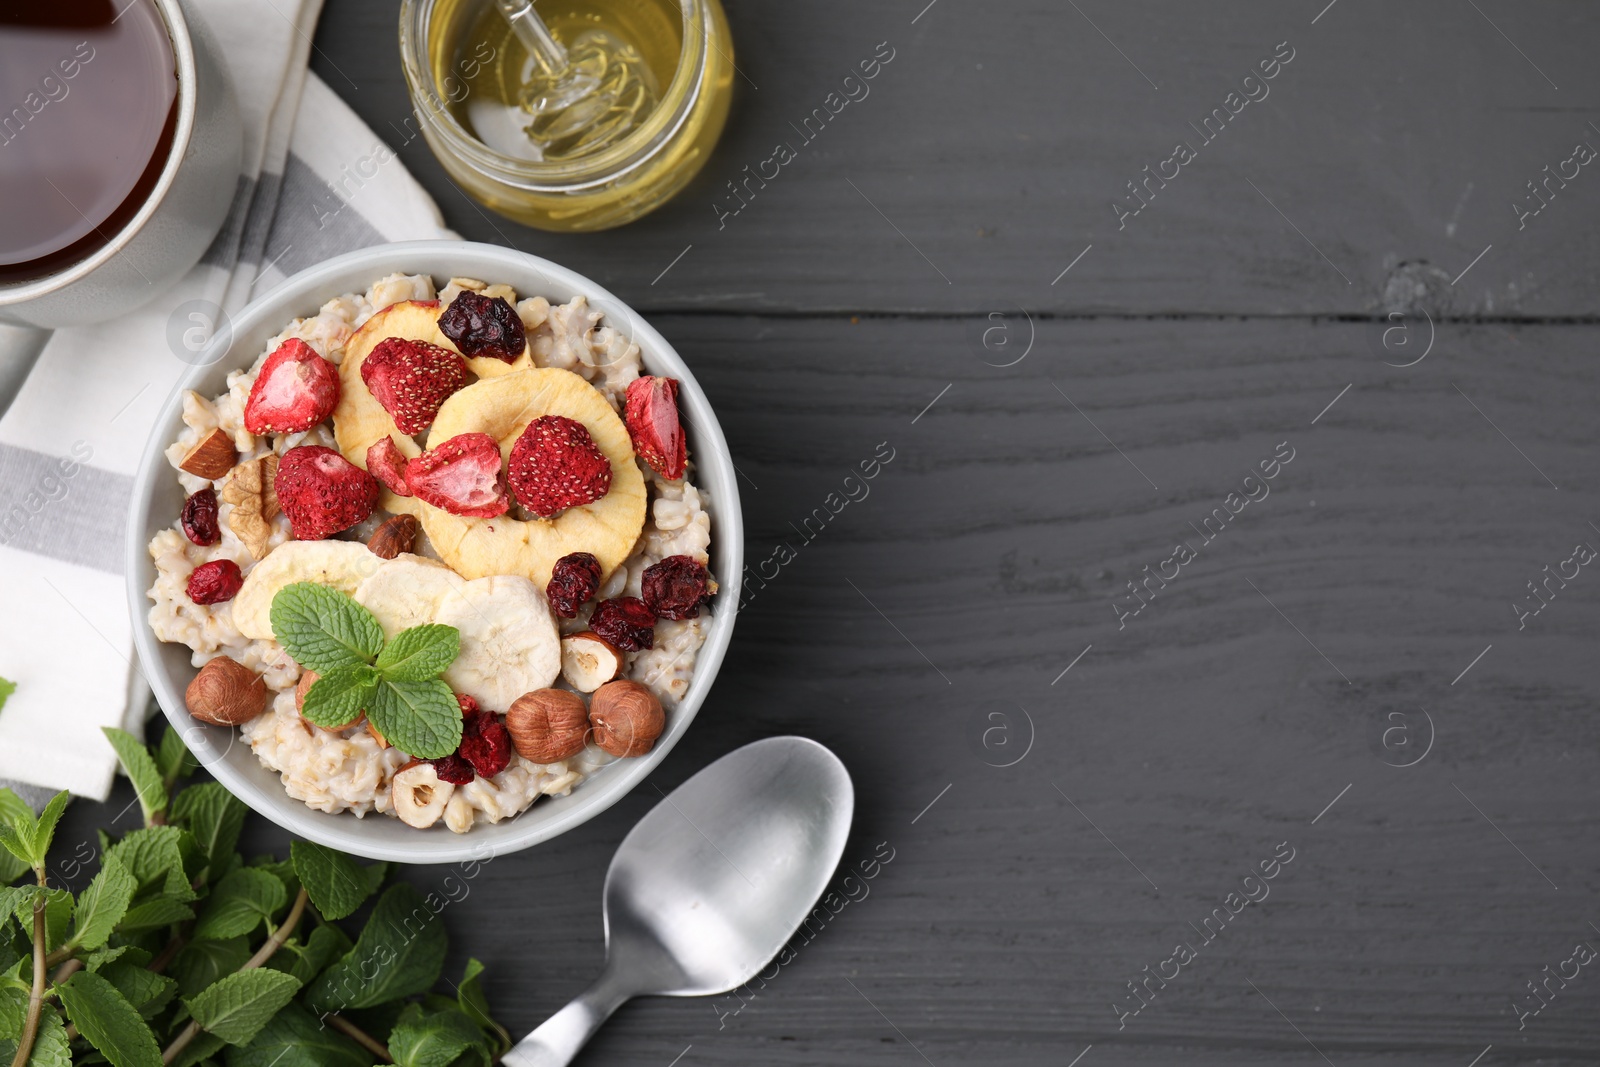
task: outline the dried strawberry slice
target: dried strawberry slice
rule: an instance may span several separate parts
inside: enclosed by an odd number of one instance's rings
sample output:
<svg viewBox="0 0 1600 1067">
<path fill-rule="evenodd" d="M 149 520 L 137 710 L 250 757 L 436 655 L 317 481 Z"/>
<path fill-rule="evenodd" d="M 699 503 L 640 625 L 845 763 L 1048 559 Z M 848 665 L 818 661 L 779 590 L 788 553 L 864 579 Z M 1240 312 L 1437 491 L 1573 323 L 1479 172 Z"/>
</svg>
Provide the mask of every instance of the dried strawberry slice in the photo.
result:
<svg viewBox="0 0 1600 1067">
<path fill-rule="evenodd" d="M 470 382 L 470 372 L 462 357 L 442 347 L 418 340 L 390 337 L 379 342 L 361 363 L 361 378 L 375 399 L 394 418 L 397 428 L 405 435 L 415 435 L 430 426 L 446 398 Z"/>
<path fill-rule="evenodd" d="M 675 480 L 683 477 L 686 469 L 686 442 L 677 406 L 678 383 L 675 379 L 653 376 L 642 376 L 629 385 L 626 392 L 624 416 L 636 453 L 653 469 L 664 477 Z"/>
<path fill-rule="evenodd" d="M 340 393 L 338 370 L 301 339 L 291 338 L 278 347 L 266 360 L 253 383 L 244 411 L 245 429 L 256 435 L 280 434 L 304 431 L 326 419 L 337 405 Z"/>
<path fill-rule="evenodd" d="M 490 298 L 470 290 L 463 290 L 438 318 L 438 328 L 461 352 L 470 357 L 484 356 L 508 362 L 514 362 L 526 349 L 526 338 L 523 323 L 514 308 L 503 297 Z"/>
<path fill-rule="evenodd" d="M 626 651 L 638 651 L 652 648 L 655 616 L 641 599 L 624 596 L 603 601 L 597 605 L 589 621 L 589 628 L 617 648 Z"/>
<path fill-rule="evenodd" d="M 369 446 L 366 456 L 366 470 L 386 488 L 400 496 L 409 497 L 413 494 L 405 482 L 405 471 L 409 462 L 390 436 L 385 436 Z"/>
<path fill-rule="evenodd" d="M 274 481 L 274 489 L 281 509 L 289 517 L 295 538 L 299 540 L 323 539 L 365 520 L 376 506 L 379 493 L 378 483 L 370 474 L 350 462 L 334 449 L 318 445 L 302 445 L 287 451 L 280 459 Z"/>
<path fill-rule="evenodd" d="M 457 515 L 476 517 L 494 517 L 506 512 L 511 504 L 502 473 L 500 447 L 492 436 L 482 433 L 468 433 L 453 437 L 408 462 L 405 471 L 405 481 L 412 494 L 427 503 Z"/>
<path fill-rule="evenodd" d="M 200 565 L 191 572 L 187 582 L 186 592 L 194 603 L 204 605 L 216 604 L 230 600 L 237 594 L 243 583 L 243 575 L 237 563 L 228 559 L 220 559 Z"/>
<path fill-rule="evenodd" d="M 583 424 L 564 416 L 548 415 L 533 419 L 518 438 L 509 456 L 508 479 L 517 501 L 536 516 L 551 517 L 568 508 L 590 503 L 605 496 L 611 485 L 611 464 Z"/>
</svg>

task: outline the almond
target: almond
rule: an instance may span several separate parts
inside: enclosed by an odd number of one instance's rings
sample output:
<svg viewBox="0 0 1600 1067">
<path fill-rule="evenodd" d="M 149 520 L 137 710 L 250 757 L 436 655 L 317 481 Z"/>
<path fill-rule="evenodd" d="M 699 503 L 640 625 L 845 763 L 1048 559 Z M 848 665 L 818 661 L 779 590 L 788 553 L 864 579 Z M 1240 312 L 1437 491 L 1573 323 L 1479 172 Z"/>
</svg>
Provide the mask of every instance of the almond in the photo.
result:
<svg viewBox="0 0 1600 1067">
<path fill-rule="evenodd" d="M 186 689 L 186 706 L 193 717 L 209 724 L 235 726 L 248 721 L 262 713 L 269 692 L 261 675 L 226 656 L 220 656 L 205 664 Z"/>
<path fill-rule="evenodd" d="M 585 631 L 563 637 L 561 643 L 562 677 L 579 692 L 591 693 L 618 675 L 623 667 L 623 653 L 596 633 Z"/>
<path fill-rule="evenodd" d="M 384 559 L 393 559 L 401 553 L 413 552 L 420 523 L 417 518 L 408 514 L 399 514 L 385 520 L 374 533 L 367 543 L 368 549 L 376 555 Z"/>
<path fill-rule="evenodd" d="M 233 468 L 237 456 L 231 437 L 221 429 L 214 429 L 188 451 L 179 465 L 180 469 L 199 477 L 214 481 L 223 477 Z"/>
</svg>

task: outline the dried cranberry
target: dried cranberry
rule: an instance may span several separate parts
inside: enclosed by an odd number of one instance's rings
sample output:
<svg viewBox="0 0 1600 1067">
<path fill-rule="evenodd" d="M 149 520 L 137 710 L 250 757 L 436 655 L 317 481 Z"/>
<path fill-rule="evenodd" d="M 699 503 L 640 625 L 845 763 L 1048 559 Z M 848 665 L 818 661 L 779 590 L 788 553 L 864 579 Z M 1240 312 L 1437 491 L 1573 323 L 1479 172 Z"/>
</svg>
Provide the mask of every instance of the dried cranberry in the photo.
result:
<svg viewBox="0 0 1600 1067">
<path fill-rule="evenodd" d="M 708 602 L 712 594 L 710 574 L 702 564 L 687 555 L 676 555 L 667 557 L 644 570 L 642 577 L 642 597 L 645 604 L 658 618 L 684 620 L 698 617 L 701 605 Z"/>
<path fill-rule="evenodd" d="M 464 693 L 455 693 L 456 698 L 465 722 L 469 722 L 481 713 L 481 708 L 476 699 Z"/>
<path fill-rule="evenodd" d="M 491 298 L 466 289 L 456 297 L 436 321 L 440 331 L 453 342 L 462 354 L 469 357 L 484 356 L 512 362 L 524 352 L 526 345 L 524 326 L 514 308 L 502 297 Z"/>
<path fill-rule="evenodd" d="M 458 753 L 434 759 L 428 761 L 434 768 L 437 775 L 441 781 L 456 785 L 470 784 L 474 779 L 475 773 L 472 765 Z"/>
<path fill-rule="evenodd" d="M 458 752 L 482 778 L 492 778 L 508 766 L 513 749 L 513 743 L 508 730 L 499 717 L 491 713 L 479 713 L 466 726 Z"/>
<path fill-rule="evenodd" d="M 595 608 L 589 623 L 590 629 L 620 650 L 637 651 L 652 648 L 655 616 L 642 599 L 631 597 L 619 597 L 603 601 Z"/>
<path fill-rule="evenodd" d="M 215 491 L 208 485 L 187 498 L 181 512 L 181 525 L 186 536 L 196 545 L 208 546 L 220 543 L 219 507 Z"/>
<path fill-rule="evenodd" d="M 191 572 L 187 584 L 187 594 L 194 603 L 206 605 L 229 601 L 236 595 L 243 583 L 243 575 L 237 563 L 228 559 L 220 559 L 200 565 Z"/>
<path fill-rule="evenodd" d="M 552 611 L 561 618 L 574 618 L 583 604 L 593 597 L 599 586 L 601 572 L 597 558 L 590 553 L 578 552 L 561 557 L 555 564 L 546 593 Z"/>
</svg>

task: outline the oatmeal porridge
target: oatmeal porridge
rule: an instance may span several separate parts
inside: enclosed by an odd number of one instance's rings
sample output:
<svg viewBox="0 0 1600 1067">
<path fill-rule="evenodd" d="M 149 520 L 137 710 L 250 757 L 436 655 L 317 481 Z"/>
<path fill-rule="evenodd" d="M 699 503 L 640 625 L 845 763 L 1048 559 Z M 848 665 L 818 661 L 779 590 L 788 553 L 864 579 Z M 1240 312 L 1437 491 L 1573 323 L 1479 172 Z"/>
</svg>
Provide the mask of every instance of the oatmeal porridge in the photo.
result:
<svg viewBox="0 0 1600 1067">
<path fill-rule="evenodd" d="M 180 514 L 148 544 L 156 571 L 148 620 L 159 640 L 187 645 L 198 674 L 186 693 L 189 712 L 201 721 L 236 727 L 262 764 L 279 774 L 287 794 L 321 812 L 391 815 L 419 828 L 441 824 L 458 833 L 517 815 L 542 795 L 565 795 L 607 763 L 648 753 L 690 684 L 716 586 L 707 569 L 712 524 L 689 462 L 674 379 L 641 374 L 640 349 L 579 297 L 561 306 L 478 280 L 393 274 L 287 325 L 250 367 L 232 372 L 220 396 L 184 395 L 182 432 L 165 452 L 187 497 Z"/>
</svg>

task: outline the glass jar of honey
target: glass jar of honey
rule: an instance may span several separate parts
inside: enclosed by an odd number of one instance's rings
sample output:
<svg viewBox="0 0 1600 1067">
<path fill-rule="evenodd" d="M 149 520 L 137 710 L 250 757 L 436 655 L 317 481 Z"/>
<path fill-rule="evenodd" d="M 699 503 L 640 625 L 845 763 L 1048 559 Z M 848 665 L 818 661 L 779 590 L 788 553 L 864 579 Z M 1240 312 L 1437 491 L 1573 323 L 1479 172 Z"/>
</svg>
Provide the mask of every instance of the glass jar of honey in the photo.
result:
<svg viewBox="0 0 1600 1067">
<path fill-rule="evenodd" d="M 606 93 L 603 107 L 557 113 L 555 129 L 532 121 L 527 99 L 534 62 L 492 0 L 403 0 L 400 17 L 400 48 L 418 129 L 453 180 L 482 204 L 518 222 L 550 231 L 593 231 L 622 225 L 655 209 L 683 188 L 708 159 L 728 116 L 734 70 L 729 28 L 719 0 L 538 0 L 538 14 Z"/>
</svg>

